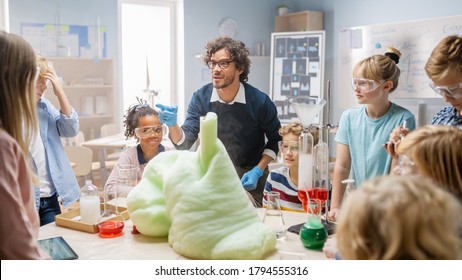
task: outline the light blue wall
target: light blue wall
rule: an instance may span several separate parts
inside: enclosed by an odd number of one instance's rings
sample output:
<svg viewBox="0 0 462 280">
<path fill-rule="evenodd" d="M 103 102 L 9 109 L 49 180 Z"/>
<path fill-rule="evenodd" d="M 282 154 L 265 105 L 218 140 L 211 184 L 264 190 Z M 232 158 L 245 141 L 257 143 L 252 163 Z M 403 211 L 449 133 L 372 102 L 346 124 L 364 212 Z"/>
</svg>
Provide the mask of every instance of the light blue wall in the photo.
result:
<svg viewBox="0 0 462 280">
<path fill-rule="evenodd" d="M 192 93 L 201 86 L 208 73 L 202 73 L 203 66 L 201 61 L 194 56 L 203 52 L 205 43 L 218 35 L 218 24 L 223 17 L 232 17 L 239 23 L 239 30 L 236 38 L 242 41 L 252 49 L 255 42 L 265 42 L 267 54 L 269 54 L 271 33 L 274 29 L 274 17 L 276 13 L 276 5 L 281 2 L 285 2 L 290 6 L 292 11 L 311 10 L 322 10 L 324 14 L 324 25 L 326 32 L 326 64 L 325 80 L 332 81 L 331 120 L 334 124 L 338 121 L 342 112 L 339 108 L 338 96 L 341 89 L 337 88 L 338 73 L 336 69 L 338 53 L 338 33 L 342 28 L 366 25 L 390 23 L 462 14 L 462 5 L 461 0 L 389 0 L 385 1 L 365 0 L 250 0 L 184 0 L 184 60 L 185 68 L 184 103 L 188 104 Z M 61 8 L 61 22 L 71 24 L 94 24 L 97 16 L 101 18 L 101 24 L 108 26 L 108 55 L 117 61 L 118 49 L 117 0 L 43 0 L 39 1 L 31 0 L 10 0 L 10 28 L 12 32 L 19 33 L 19 22 L 53 22 L 56 9 L 58 2 Z M 268 85 L 270 78 L 268 74 Z"/>
<path fill-rule="evenodd" d="M 56 23 L 58 11 L 61 24 L 79 25 L 96 25 L 99 16 L 101 26 L 107 26 L 107 57 L 113 59 L 115 67 L 119 64 L 118 39 L 117 6 L 117 0 L 80 0 L 76 1 L 72 0 L 9 0 L 10 24 L 10 32 L 20 34 L 20 23 Z M 122 97 L 121 96 L 120 84 L 114 88 L 116 98 L 114 98 L 116 108 L 121 108 Z M 116 85 L 119 80 L 119 73 L 118 69 L 114 69 L 114 80 Z M 120 121 L 121 116 L 118 116 Z"/>
</svg>

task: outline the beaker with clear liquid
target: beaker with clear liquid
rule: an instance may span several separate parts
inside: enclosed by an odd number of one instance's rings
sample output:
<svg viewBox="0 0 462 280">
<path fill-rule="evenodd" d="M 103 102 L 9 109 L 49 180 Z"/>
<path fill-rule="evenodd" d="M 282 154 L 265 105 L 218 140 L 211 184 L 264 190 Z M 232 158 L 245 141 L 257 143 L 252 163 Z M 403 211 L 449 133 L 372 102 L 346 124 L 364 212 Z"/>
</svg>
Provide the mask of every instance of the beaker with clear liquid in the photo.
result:
<svg viewBox="0 0 462 280">
<path fill-rule="evenodd" d="M 280 193 L 272 191 L 266 193 L 267 199 L 267 203 L 263 219 L 263 223 L 270 227 L 270 228 L 274 230 L 277 239 L 281 239 L 285 238 L 286 232 L 286 228 L 280 204 Z"/>
</svg>

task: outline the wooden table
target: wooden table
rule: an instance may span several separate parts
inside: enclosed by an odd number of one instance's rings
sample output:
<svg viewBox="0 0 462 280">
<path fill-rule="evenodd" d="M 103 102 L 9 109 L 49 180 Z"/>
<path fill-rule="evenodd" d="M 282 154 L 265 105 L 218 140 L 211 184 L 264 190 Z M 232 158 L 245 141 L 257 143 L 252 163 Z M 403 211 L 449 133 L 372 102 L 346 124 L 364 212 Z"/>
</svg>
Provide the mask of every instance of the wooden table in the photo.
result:
<svg viewBox="0 0 462 280">
<path fill-rule="evenodd" d="M 87 141 L 81 143 L 82 146 L 90 148 L 97 151 L 100 164 L 100 173 L 102 185 L 104 185 L 108 177 L 108 173 L 106 165 L 107 149 L 123 149 L 137 144 L 135 139 L 125 139 L 125 136 L 121 133 L 119 134 L 113 135 L 105 137 L 98 138 Z"/>
<path fill-rule="evenodd" d="M 133 223 L 128 219 L 125 223 L 124 231 L 122 236 L 108 239 L 99 237 L 99 235 L 79 231 L 58 226 L 54 223 L 48 224 L 40 228 L 39 239 L 43 239 L 61 235 L 69 244 L 79 256 L 79 259 L 158 259 L 166 260 L 187 259 L 178 254 L 168 245 L 167 238 L 156 238 L 144 236 L 140 234 L 131 234 Z M 302 246 L 299 236 L 288 231 L 284 240 L 277 240 L 276 251 L 269 255 L 266 259 L 278 260 L 282 259 L 301 260 L 301 259 L 322 260 L 326 259 L 325 255 L 320 251 L 316 251 L 307 249 Z M 283 211 L 284 219 L 287 227 L 304 222 L 306 218 L 306 214 L 302 213 Z M 264 208 L 258 208 L 257 212 L 261 219 L 264 213 Z"/>
</svg>

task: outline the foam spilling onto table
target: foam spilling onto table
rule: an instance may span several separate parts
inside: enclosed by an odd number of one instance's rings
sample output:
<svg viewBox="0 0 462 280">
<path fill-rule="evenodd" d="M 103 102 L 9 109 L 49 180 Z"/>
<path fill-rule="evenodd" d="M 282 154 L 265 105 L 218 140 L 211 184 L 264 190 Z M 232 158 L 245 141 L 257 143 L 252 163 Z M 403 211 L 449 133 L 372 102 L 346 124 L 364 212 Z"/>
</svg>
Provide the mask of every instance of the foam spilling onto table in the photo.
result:
<svg viewBox="0 0 462 280">
<path fill-rule="evenodd" d="M 197 152 L 185 151 L 171 151 L 162 153 L 151 160 L 145 170 L 141 181 L 128 196 L 128 208 L 130 216 L 138 231 L 146 235 L 157 237 L 168 236 L 168 241 L 173 250 L 186 257 L 196 259 L 260 259 L 275 249 L 276 237 L 272 230 L 262 223 L 242 186 L 239 178 L 227 153 L 225 148 L 217 136 L 217 115 L 210 112 L 201 122 L 200 145 Z"/>
</svg>

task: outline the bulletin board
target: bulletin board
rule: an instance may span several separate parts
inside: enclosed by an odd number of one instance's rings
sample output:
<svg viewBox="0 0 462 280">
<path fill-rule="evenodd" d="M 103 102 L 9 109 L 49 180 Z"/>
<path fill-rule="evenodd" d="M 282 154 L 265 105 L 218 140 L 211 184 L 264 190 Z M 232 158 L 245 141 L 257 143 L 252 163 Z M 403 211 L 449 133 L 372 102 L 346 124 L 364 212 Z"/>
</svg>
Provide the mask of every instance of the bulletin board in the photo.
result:
<svg viewBox="0 0 462 280">
<path fill-rule="evenodd" d="M 280 32 L 272 33 L 271 38 L 271 69 L 270 94 L 278 109 L 278 116 L 281 121 L 288 119 L 295 118 L 296 115 L 288 100 L 293 97 L 312 97 L 323 98 L 324 63 L 325 39 L 325 31 L 311 31 L 309 32 Z M 312 123 L 319 123 L 320 115 Z"/>
<path fill-rule="evenodd" d="M 339 39 L 339 95 L 341 99 L 340 107 L 345 109 L 357 105 L 351 85 L 352 70 L 356 63 L 362 59 L 375 54 L 385 54 L 387 47 L 396 47 L 402 54 L 398 67 L 401 71 L 398 88 L 392 93 L 391 98 L 433 98 L 437 97 L 429 86 L 430 81 L 425 72 L 424 67 L 434 47 L 445 37 L 449 35 L 462 35 L 462 16 L 452 16 L 450 17 L 434 18 L 416 21 L 403 22 L 347 28 L 340 30 Z"/>
<path fill-rule="evenodd" d="M 68 25 L 64 24 L 60 25 L 43 23 L 21 23 L 21 35 L 31 44 L 35 51 L 47 57 L 61 57 L 65 56 L 72 57 L 83 57 L 92 58 L 96 57 L 103 58 L 107 57 L 107 45 L 106 26 Z"/>
</svg>

